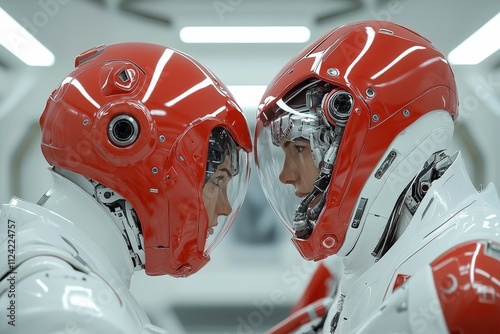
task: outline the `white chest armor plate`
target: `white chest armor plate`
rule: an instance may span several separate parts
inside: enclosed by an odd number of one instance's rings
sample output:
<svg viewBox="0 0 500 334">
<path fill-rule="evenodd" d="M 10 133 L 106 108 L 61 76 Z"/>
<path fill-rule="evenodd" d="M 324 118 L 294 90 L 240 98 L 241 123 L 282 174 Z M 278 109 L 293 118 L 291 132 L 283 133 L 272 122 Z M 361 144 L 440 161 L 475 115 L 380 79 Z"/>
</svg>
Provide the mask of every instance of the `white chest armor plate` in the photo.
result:
<svg viewBox="0 0 500 334">
<path fill-rule="evenodd" d="M 10 305 L 14 305 L 12 323 L 2 320 L 0 326 L 0 333 L 135 333 L 167 333 L 149 323 L 148 318 L 129 291 L 130 271 L 128 267 L 120 274 L 94 241 L 83 231 L 66 219 L 41 206 L 13 198 L 9 204 L 3 205 L 0 214 L 1 237 L 0 254 L 8 254 L 9 248 L 14 250 L 12 257 L 2 256 L 0 260 L 0 272 L 2 279 L 0 286 L 0 308 L 5 311 Z"/>
<path fill-rule="evenodd" d="M 500 243 L 500 203 L 495 187 L 491 184 L 479 193 L 472 187 L 461 162 L 457 160 L 441 178 L 435 181 L 403 234 L 384 256 L 361 276 L 347 283 L 349 287 L 348 291 L 342 291 L 345 295 L 335 334 L 344 333 L 370 333 L 369 329 L 360 330 L 373 315 L 384 301 L 392 295 L 395 288 L 417 273 L 422 277 L 430 275 L 430 263 L 440 255 L 467 241 L 484 240 Z M 415 311 L 409 319 L 405 319 L 413 332 L 446 332 L 444 320 L 439 306 L 432 310 L 430 305 L 437 300 L 433 281 L 421 280 L 422 288 L 420 296 L 414 297 L 410 303 L 424 303 L 414 307 Z M 330 333 L 330 326 L 339 306 L 334 304 L 330 310 L 322 333 Z M 394 328 L 393 324 L 402 320 L 395 318 L 386 318 L 387 328 Z M 349 279 L 349 274 L 343 278 Z"/>
</svg>

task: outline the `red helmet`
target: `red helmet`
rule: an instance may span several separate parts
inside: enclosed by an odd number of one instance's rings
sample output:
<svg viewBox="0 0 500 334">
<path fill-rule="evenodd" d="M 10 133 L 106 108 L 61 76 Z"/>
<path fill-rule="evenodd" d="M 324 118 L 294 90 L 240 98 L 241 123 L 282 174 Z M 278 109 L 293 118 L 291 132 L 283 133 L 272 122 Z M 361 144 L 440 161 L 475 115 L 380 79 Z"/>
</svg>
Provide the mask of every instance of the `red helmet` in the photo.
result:
<svg viewBox="0 0 500 334">
<path fill-rule="evenodd" d="M 248 155 L 252 148 L 249 126 L 241 110 L 228 90 L 210 71 L 192 57 L 171 48 L 149 43 L 122 43 L 113 45 L 95 47 L 79 55 L 75 61 L 75 70 L 66 77 L 50 96 L 40 120 L 42 132 L 42 151 L 49 164 L 75 172 L 104 185 L 121 195 L 134 209 L 144 236 L 145 270 L 150 275 L 187 276 L 199 270 L 209 259 L 209 253 L 227 231 L 243 200 L 249 173 Z M 232 178 L 228 188 L 232 211 L 225 218 L 217 237 L 207 239 L 208 217 L 201 193 L 207 177 L 217 163 L 211 159 L 213 149 L 222 146 L 234 149 L 231 165 Z"/>
<path fill-rule="evenodd" d="M 339 252 L 345 240 L 348 229 L 359 228 L 355 211 L 367 203 L 360 202 L 360 193 L 370 177 L 377 178 L 376 171 L 386 156 L 386 151 L 398 134 L 425 114 L 443 109 L 446 117 L 456 119 L 458 106 L 454 76 L 447 60 L 429 41 L 413 31 L 394 23 L 382 21 L 363 21 L 339 27 L 317 40 L 290 61 L 267 87 L 258 110 L 255 134 L 255 159 L 264 192 L 280 219 L 293 234 L 292 240 L 305 259 L 318 260 Z M 302 139 L 311 143 L 311 155 L 319 172 L 313 191 L 301 199 L 294 195 L 294 187 L 280 182 L 278 176 L 283 167 L 283 160 L 278 160 L 280 142 Z"/>
</svg>

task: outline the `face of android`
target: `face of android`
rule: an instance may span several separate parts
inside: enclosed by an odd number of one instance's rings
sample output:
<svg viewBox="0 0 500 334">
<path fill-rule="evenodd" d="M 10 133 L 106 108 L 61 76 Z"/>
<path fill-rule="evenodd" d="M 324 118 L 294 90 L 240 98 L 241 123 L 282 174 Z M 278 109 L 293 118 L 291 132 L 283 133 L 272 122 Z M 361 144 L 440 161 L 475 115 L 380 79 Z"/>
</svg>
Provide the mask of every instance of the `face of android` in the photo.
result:
<svg viewBox="0 0 500 334">
<path fill-rule="evenodd" d="M 313 190 L 314 183 L 319 173 L 319 169 L 315 164 L 311 152 L 311 146 L 308 140 L 298 139 L 291 141 L 284 141 L 279 144 L 284 153 L 284 161 L 282 169 L 279 175 L 279 180 L 284 184 L 289 184 L 293 186 L 295 190 L 295 195 L 300 198 L 303 198 Z"/>
<path fill-rule="evenodd" d="M 228 216 L 232 211 L 232 207 L 228 197 L 228 186 L 233 177 L 231 169 L 231 160 L 229 155 L 226 155 L 223 162 L 219 165 L 212 175 L 210 175 L 202 190 L 202 194 L 209 221 L 207 234 L 207 238 L 214 234 L 214 229 L 218 224 L 218 216 Z"/>
</svg>

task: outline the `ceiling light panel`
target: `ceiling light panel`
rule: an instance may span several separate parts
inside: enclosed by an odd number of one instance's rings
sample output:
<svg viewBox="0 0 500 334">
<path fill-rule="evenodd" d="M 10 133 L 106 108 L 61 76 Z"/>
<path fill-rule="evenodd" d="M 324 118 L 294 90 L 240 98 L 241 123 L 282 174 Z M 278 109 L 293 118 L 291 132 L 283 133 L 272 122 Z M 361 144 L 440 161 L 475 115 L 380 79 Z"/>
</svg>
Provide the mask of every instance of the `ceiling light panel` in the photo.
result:
<svg viewBox="0 0 500 334">
<path fill-rule="evenodd" d="M 53 66 L 55 58 L 52 52 L 50 51 L 4 10 L 0 6 L 0 44 L 4 46 L 9 51 L 26 64 L 30 66 Z"/>
<path fill-rule="evenodd" d="M 310 38 L 311 34 L 309 28 L 302 26 L 189 26 L 181 29 L 179 35 L 181 40 L 185 43 L 306 43 Z"/>
<path fill-rule="evenodd" d="M 480 63 L 497 51 L 500 47 L 500 39 L 498 35 L 500 31 L 500 13 L 497 14 L 480 28 L 449 53 L 448 58 L 451 63 L 457 65 L 475 65 Z"/>
</svg>

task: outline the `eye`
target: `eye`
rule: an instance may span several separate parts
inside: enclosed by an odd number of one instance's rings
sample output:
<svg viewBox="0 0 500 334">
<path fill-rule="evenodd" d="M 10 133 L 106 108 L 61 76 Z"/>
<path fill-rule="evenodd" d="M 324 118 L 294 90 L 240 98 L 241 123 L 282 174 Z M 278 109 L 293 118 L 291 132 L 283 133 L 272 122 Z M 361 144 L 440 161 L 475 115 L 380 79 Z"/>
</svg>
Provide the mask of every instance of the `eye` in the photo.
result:
<svg viewBox="0 0 500 334">
<path fill-rule="evenodd" d="M 298 154 L 299 153 L 300 153 L 306 148 L 303 146 L 296 145 L 294 146 Z"/>
<path fill-rule="evenodd" d="M 222 176 L 218 176 L 213 178 L 212 177 L 211 181 L 215 186 L 220 187 L 221 185 L 221 183 L 224 177 Z"/>
</svg>

